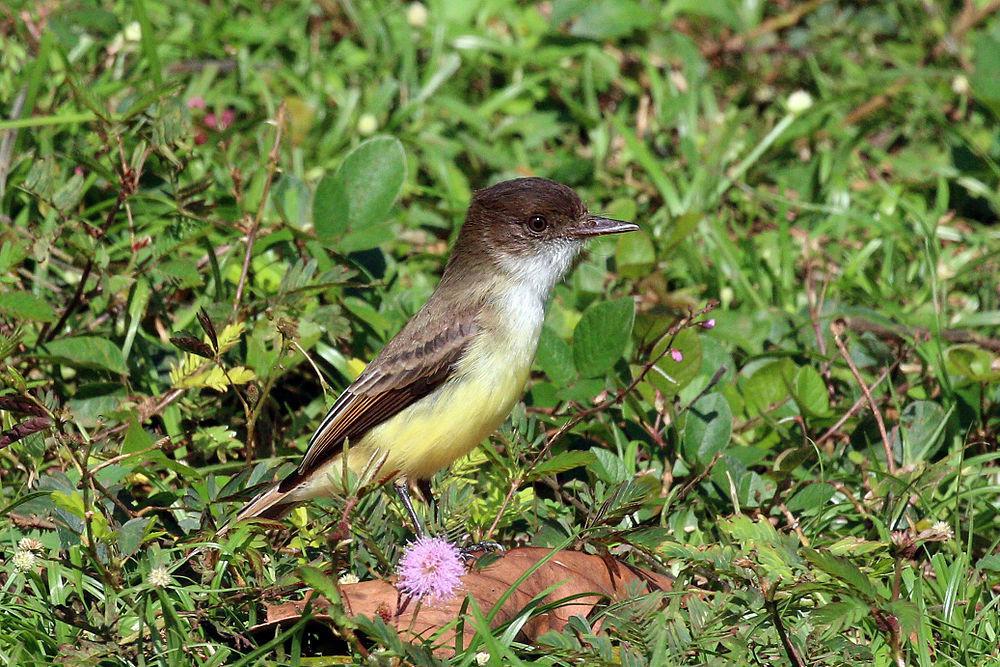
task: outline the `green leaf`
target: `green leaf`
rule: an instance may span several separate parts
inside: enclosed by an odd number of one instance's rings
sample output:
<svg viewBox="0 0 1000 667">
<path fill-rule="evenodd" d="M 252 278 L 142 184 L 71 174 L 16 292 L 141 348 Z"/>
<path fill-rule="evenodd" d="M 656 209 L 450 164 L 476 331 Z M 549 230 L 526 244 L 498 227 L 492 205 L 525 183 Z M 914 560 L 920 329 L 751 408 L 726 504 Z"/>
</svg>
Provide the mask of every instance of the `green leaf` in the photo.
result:
<svg viewBox="0 0 1000 667">
<path fill-rule="evenodd" d="M 126 374 L 128 370 L 121 350 L 109 340 L 105 338 L 86 336 L 80 336 L 56 340 L 46 344 L 45 349 L 47 356 L 58 362 L 75 367 L 107 370 L 121 374 Z"/>
<path fill-rule="evenodd" d="M 818 482 L 816 483 L 809 483 L 799 490 L 787 503 L 787 508 L 793 512 L 808 512 L 820 509 L 832 498 L 835 493 L 835 489 L 831 484 L 824 482 Z"/>
<path fill-rule="evenodd" d="M 350 153 L 336 172 L 325 176 L 319 183 L 314 196 L 312 217 L 318 239 L 328 242 L 338 240 L 348 230 L 357 231 L 385 220 L 401 191 L 406 172 L 405 153 L 401 143 L 395 137 L 379 136 L 363 142 Z"/>
<path fill-rule="evenodd" d="M 610 484 L 616 484 L 626 481 L 629 477 L 624 463 L 619 455 L 606 449 L 597 447 L 590 449 L 595 460 L 588 466 L 599 479 Z"/>
<path fill-rule="evenodd" d="M 862 594 L 867 600 L 874 600 L 880 597 L 871 581 L 855 564 L 845 557 L 841 557 L 809 548 L 803 548 L 803 554 L 807 560 L 819 569 L 842 581 L 857 593 Z"/>
<path fill-rule="evenodd" d="M 992 554 L 984 556 L 976 564 L 977 569 L 1000 573 L 1000 554 Z"/>
<path fill-rule="evenodd" d="M 830 415 L 828 392 L 825 383 L 817 370 L 811 366 L 803 366 L 796 371 L 793 387 L 793 396 L 803 413 L 816 417 L 825 417 Z"/>
<path fill-rule="evenodd" d="M 671 399 L 692 382 L 698 375 L 701 369 L 703 357 L 701 339 L 693 329 L 683 329 L 673 340 L 671 348 L 681 353 L 681 361 L 676 361 L 670 353 L 664 353 L 670 341 L 666 338 L 655 345 L 650 355 L 650 359 L 660 359 L 646 376 L 645 381 L 660 391 L 666 399 Z"/>
<path fill-rule="evenodd" d="M 149 448 L 156 441 L 155 437 L 144 429 L 135 417 L 130 419 L 122 447 L 122 454 L 129 454 Z"/>
<path fill-rule="evenodd" d="M 16 320 L 28 320 L 40 322 L 52 322 L 56 320 L 56 315 L 53 308 L 44 300 L 26 291 L 14 291 L 0 294 L 0 313 Z"/>
<path fill-rule="evenodd" d="M 332 579 L 320 570 L 314 567 L 308 566 L 301 566 L 300 573 L 303 582 L 317 592 L 325 597 L 332 603 L 336 603 L 340 601 L 340 596 L 335 583 Z"/>
<path fill-rule="evenodd" d="M 628 35 L 637 29 L 646 28 L 652 25 L 656 17 L 654 13 L 634 0 L 598 0 L 594 2 L 582 3 L 583 10 L 570 27 L 570 34 L 574 36 L 600 40 L 620 38 Z"/>
<path fill-rule="evenodd" d="M 970 78 L 970 83 L 977 98 L 989 104 L 1000 105 L 1000 79 L 997 75 L 1000 70 L 1000 43 L 995 36 L 988 34 L 980 34 L 974 41 L 974 70 Z"/>
<path fill-rule="evenodd" d="M 138 517 L 130 520 L 123 524 L 117 532 L 117 539 L 120 552 L 123 557 L 127 557 L 136 553 L 141 544 L 147 528 L 152 519 L 147 517 Z"/>
<path fill-rule="evenodd" d="M 724 450 L 729 443 L 732 432 L 732 412 L 726 399 L 719 393 L 710 393 L 702 397 L 689 408 L 686 414 L 682 443 L 682 450 L 686 461 L 699 464 L 703 467 L 709 464 L 716 454 Z"/>
<path fill-rule="evenodd" d="M 341 627 L 354 627 L 354 623 L 345 612 L 343 604 L 336 582 L 330 577 L 317 568 L 310 566 L 301 566 L 299 570 L 302 580 L 305 584 L 324 597 L 329 604 L 328 608 L 322 611 L 330 616 L 334 623 Z"/>
<path fill-rule="evenodd" d="M 588 307 L 574 329 L 573 340 L 573 356 L 575 365 L 580 374 L 586 377 L 593 377 L 601 375 L 611 368 L 621 357 L 629 340 L 634 318 L 634 303 L 631 298 L 627 298 L 598 302 Z"/>
<path fill-rule="evenodd" d="M 589 465 L 597 460 L 593 452 L 577 451 L 567 451 L 555 455 L 541 463 L 531 470 L 529 474 L 531 479 L 538 479 L 543 477 L 579 467 Z"/>
<path fill-rule="evenodd" d="M 576 377 L 576 370 L 573 359 L 573 353 L 570 345 L 560 338 L 549 329 L 543 329 L 536 354 L 537 364 L 553 383 L 560 385 L 568 384 Z"/>
<path fill-rule="evenodd" d="M 916 401 L 905 406 L 900 418 L 900 423 L 903 440 L 903 452 L 904 464 L 911 465 L 929 459 L 942 443 L 945 429 L 950 412 L 946 412 L 940 404 L 932 401 Z"/>
<path fill-rule="evenodd" d="M 750 378 L 745 382 L 742 391 L 751 415 L 755 416 L 777 409 L 789 396 L 789 384 L 794 372 L 794 365 L 789 359 L 783 359 L 768 364 L 756 370 Z"/>
<path fill-rule="evenodd" d="M 963 376 L 975 382 L 994 382 L 1000 380 L 1000 356 L 991 353 L 973 344 L 964 344 L 951 347 L 945 353 L 946 367 L 951 374 Z"/>
<path fill-rule="evenodd" d="M 638 278 L 648 274 L 656 260 L 656 253 L 651 239 L 643 230 L 622 235 L 618 239 L 615 251 L 615 262 L 618 273 L 625 277 Z"/>
</svg>

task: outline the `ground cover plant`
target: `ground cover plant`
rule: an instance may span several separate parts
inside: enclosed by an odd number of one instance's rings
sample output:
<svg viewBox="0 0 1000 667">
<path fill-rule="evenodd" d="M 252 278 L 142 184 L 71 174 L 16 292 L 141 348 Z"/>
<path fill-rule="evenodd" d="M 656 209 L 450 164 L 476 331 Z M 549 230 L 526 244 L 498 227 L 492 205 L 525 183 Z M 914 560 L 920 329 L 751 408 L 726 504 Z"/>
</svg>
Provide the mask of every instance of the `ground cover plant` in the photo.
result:
<svg viewBox="0 0 1000 667">
<path fill-rule="evenodd" d="M 0 657 L 15 665 L 666 664 L 977 665 L 1000 662 L 1000 268 L 1000 16 L 993 0 L 938 2 L 598 0 L 426 2 L 40 2 L 0 6 Z M 595 210 L 640 223 L 642 232 L 599 242 L 553 297 L 528 392 L 500 432 L 432 483 L 418 510 L 433 532 L 459 543 L 491 538 L 510 548 L 566 549 L 669 576 L 672 588 L 610 596 L 560 627 L 528 634 L 536 621 L 568 601 L 532 599 L 501 626 L 470 597 L 462 605 L 462 641 L 414 641 L 391 623 L 392 609 L 350 619 L 337 589 L 390 577 L 411 534 L 399 503 L 385 490 L 315 502 L 277 524 L 238 527 L 216 542 L 213 534 L 277 468 L 293 466 L 332 399 L 429 296 L 473 189 L 529 173 L 571 184 Z M 284 623 L 266 624 L 268 610 L 293 608 Z M 329 604 L 302 601 L 306 589 L 324 594 Z"/>
</svg>

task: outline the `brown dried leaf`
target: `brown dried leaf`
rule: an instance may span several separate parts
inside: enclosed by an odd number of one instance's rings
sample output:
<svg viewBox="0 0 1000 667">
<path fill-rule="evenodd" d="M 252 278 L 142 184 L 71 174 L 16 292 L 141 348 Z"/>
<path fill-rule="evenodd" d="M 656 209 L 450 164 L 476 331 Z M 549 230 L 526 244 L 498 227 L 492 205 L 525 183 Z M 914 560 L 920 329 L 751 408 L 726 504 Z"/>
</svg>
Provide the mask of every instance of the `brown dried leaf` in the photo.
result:
<svg viewBox="0 0 1000 667">
<path fill-rule="evenodd" d="M 12 412 L 26 414 L 39 417 L 43 417 L 47 416 L 46 411 L 40 406 L 28 398 L 23 396 L 8 395 L 10 396 L 0 396 L 0 410 L 4 410 Z"/>
<path fill-rule="evenodd" d="M 204 308 L 201 308 L 196 315 L 199 322 L 212 344 L 212 349 L 218 352 L 219 346 L 218 335 L 213 323 Z"/>
<path fill-rule="evenodd" d="M 0 432 L 0 448 L 5 447 L 34 433 L 49 427 L 52 421 L 46 417 L 32 417 L 12 426 L 10 429 Z"/>
<path fill-rule="evenodd" d="M 619 601 L 657 590 L 669 590 L 672 582 L 668 577 L 630 565 L 609 556 L 605 557 L 570 551 L 562 551 L 531 574 L 504 603 L 492 622 L 495 628 L 515 618 L 532 599 L 550 587 L 556 588 L 544 597 L 545 604 L 572 598 L 551 611 L 531 617 L 522 630 L 523 639 L 530 642 L 549 630 L 561 630 L 572 615 L 587 616 L 601 600 Z M 483 611 L 488 613 L 520 576 L 550 554 L 551 549 L 527 547 L 513 549 L 480 571 L 469 571 L 463 578 L 463 588 L 450 600 L 436 605 L 418 604 L 400 595 L 392 580 L 369 581 L 340 586 L 345 607 L 349 615 L 380 616 L 410 641 L 428 639 L 457 619 L 466 595 L 471 595 Z M 308 594 L 302 600 L 267 606 L 267 621 L 253 629 L 258 630 L 299 620 L 306 606 Z M 454 627 L 450 627 L 434 639 L 440 651 L 449 654 L 454 648 Z M 471 639 L 475 630 L 467 623 L 463 625 L 464 641 Z M 312 598 L 313 609 L 321 610 L 327 602 L 319 598 Z M 317 619 L 330 620 L 318 613 Z"/>
<path fill-rule="evenodd" d="M 169 339 L 175 346 L 184 351 L 202 357 L 210 359 L 214 357 L 214 350 L 206 343 L 192 336 L 174 336 Z"/>
</svg>

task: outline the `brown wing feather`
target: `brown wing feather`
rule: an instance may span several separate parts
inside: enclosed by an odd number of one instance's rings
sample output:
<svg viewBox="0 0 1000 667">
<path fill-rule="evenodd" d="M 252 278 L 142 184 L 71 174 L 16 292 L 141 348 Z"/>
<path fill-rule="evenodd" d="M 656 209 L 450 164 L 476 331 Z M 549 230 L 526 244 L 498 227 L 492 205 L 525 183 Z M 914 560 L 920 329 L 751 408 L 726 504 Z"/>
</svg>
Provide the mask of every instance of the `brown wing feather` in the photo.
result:
<svg viewBox="0 0 1000 667">
<path fill-rule="evenodd" d="M 466 309 L 458 313 L 439 308 L 429 308 L 429 302 L 382 351 L 354 383 L 345 390 L 330 409 L 311 439 L 306 453 L 299 467 L 279 484 L 279 491 L 286 492 L 324 463 L 341 452 L 345 439 L 355 443 L 370 429 L 388 419 L 433 391 L 447 380 L 478 329 L 475 316 L 478 309 Z"/>
</svg>

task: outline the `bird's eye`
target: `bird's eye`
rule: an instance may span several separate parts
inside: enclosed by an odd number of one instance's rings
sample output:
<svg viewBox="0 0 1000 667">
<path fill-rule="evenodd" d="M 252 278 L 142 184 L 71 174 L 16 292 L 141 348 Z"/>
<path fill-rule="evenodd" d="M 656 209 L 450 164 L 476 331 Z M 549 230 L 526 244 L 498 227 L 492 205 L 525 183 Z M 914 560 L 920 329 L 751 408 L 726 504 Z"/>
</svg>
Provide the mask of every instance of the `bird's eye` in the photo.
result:
<svg viewBox="0 0 1000 667">
<path fill-rule="evenodd" d="M 533 215 L 529 220 L 527 226 L 532 232 L 539 233 L 543 231 L 547 228 L 548 224 L 544 216 L 540 215 Z"/>
</svg>

